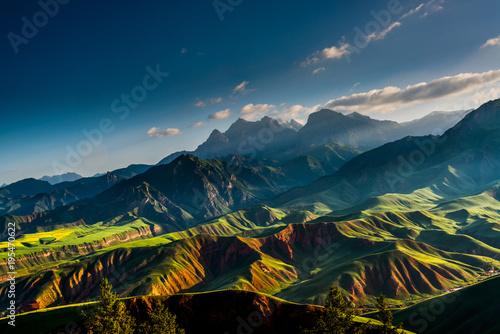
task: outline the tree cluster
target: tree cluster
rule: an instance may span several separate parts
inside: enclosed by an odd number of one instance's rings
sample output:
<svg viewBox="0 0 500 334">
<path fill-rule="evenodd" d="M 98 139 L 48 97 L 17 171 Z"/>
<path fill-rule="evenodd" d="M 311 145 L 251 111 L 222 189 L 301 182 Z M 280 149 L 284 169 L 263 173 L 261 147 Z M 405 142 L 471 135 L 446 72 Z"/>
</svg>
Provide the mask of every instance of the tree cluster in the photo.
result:
<svg viewBox="0 0 500 334">
<path fill-rule="evenodd" d="M 399 334 L 404 333 L 402 325 L 396 326 L 392 326 L 393 314 L 388 308 L 386 299 L 383 294 L 375 298 L 381 324 L 376 324 L 369 321 L 365 323 L 355 321 L 355 317 L 358 315 L 352 304 L 344 299 L 341 291 L 337 286 L 333 285 L 330 289 L 329 295 L 325 305 L 323 314 L 317 319 L 313 328 L 307 329 L 303 329 L 303 334 L 373 334 Z"/>
<path fill-rule="evenodd" d="M 106 278 L 101 281 L 100 288 L 100 293 L 98 303 L 87 309 L 83 312 L 85 329 L 87 334 L 185 334 L 184 329 L 179 328 L 176 322 L 176 316 L 171 313 L 160 303 L 151 313 L 148 320 L 138 326 L 136 320 L 126 308 L 123 302 L 118 300 L 117 294 L 112 292 L 112 287 Z"/>
</svg>

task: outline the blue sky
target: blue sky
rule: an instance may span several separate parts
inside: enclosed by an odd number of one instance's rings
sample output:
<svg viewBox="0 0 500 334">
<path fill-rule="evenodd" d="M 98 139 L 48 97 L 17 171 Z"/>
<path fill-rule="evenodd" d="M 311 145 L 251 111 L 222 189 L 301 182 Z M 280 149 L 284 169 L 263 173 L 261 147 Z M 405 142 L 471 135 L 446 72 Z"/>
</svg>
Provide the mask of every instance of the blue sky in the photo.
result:
<svg viewBox="0 0 500 334">
<path fill-rule="evenodd" d="M 378 119 L 411 120 L 435 110 L 469 109 L 500 96 L 500 2 L 494 0 L 468 1 L 464 0 L 316 1 L 307 5 L 302 2 L 249 0 L 166 1 L 93 1 L 61 0 L 23 1 L 7 0 L 0 3 L 1 61 L 0 184 L 13 182 L 20 179 L 73 171 L 87 176 L 137 163 L 155 163 L 165 156 L 177 150 L 196 148 L 214 128 L 224 131 L 240 116 L 253 121 L 265 115 L 305 121 L 308 114 L 326 105 L 342 112 L 357 111 Z"/>
</svg>

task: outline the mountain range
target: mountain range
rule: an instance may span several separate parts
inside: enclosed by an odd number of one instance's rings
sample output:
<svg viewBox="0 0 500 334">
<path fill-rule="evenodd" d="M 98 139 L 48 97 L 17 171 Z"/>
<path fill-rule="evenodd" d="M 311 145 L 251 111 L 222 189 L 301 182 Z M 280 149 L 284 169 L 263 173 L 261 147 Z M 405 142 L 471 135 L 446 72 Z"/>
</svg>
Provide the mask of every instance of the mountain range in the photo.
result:
<svg viewBox="0 0 500 334">
<path fill-rule="evenodd" d="M 487 278 L 500 271 L 500 239 L 498 223 L 500 219 L 500 99 L 469 112 L 455 112 L 452 118 L 437 112 L 410 124 L 380 121 L 358 114 L 343 115 L 330 110 L 322 110 L 311 115 L 303 127 L 269 118 L 254 122 L 239 120 L 224 133 L 214 131 L 194 152 L 178 152 L 155 166 L 137 165 L 102 176 L 53 185 L 30 178 L 0 189 L 4 212 L 0 219 L 1 233 L 5 238 L 9 222 L 21 232 L 17 254 L 21 308 L 36 300 L 37 309 L 84 302 L 95 297 L 100 279 L 108 276 L 115 284 L 115 291 L 122 297 L 157 295 L 174 295 L 221 291 L 234 297 L 235 289 L 266 294 L 294 303 L 323 306 L 330 285 L 336 284 L 361 311 L 370 312 L 374 306 L 373 297 L 384 292 L 392 308 L 401 308 L 400 318 L 411 331 L 419 329 L 404 318 L 451 289 L 488 286 Z M 8 283 L 0 283 L 0 306 L 6 306 Z M 436 125 L 428 135 L 414 136 L 430 125 Z M 454 324 L 442 319 L 441 333 Z M 0 257 L 0 271 L 4 272 L 6 257 Z M 59 203 L 38 197 L 62 197 Z M 248 154 L 237 150 L 243 147 L 255 149 Z M 460 120 L 445 132 L 444 125 Z M 481 322 L 481 315 L 474 315 L 475 324 Z M 305 320 L 308 312 L 297 310 Z M 462 332 L 474 327 L 465 324 Z"/>
<path fill-rule="evenodd" d="M 422 135 L 443 132 L 454 125 L 466 115 L 467 111 L 445 112 L 434 112 L 420 119 L 400 124 L 393 121 L 384 121 L 376 120 L 356 112 L 347 115 L 327 109 L 322 109 L 310 115 L 304 127 L 295 121 L 286 122 L 266 116 L 259 121 L 251 122 L 240 118 L 223 133 L 218 130 L 214 130 L 206 141 L 193 151 L 183 151 L 174 153 L 161 160 L 158 164 L 166 164 L 172 161 L 181 154 L 192 154 L 202 158 L 221 158 L 228 155 L 237 154 L 254 158 L 269 158 L 284 162 L 305 155 L 308 149 L 334 143 L 343 145 L 349 149 L 368 150 L 409 135 Z"/>
<path fill-rule="evenodd" d="M 403 127 L 407 129 L 407 135 L 414 136 L 437 135 L 441 135 L 447 130 L 452 127 L 465 117 L 469 113 L 473 110 L 463 110 L 461 111 L 448 112 L 442 111 L 435 111 L 427 115 L 422 118 L 407 122 L 400 123 Z"/>
<path fill-rule="evenodd" d="M 39 179 L 42 181 L 46 181 L 53 185 L 57 184 L 58 183 L 75 181 L 82 178 L 82 176 L 76 173 L 69 172 L 64 174 L 52 176 L 43 176 L 43 177 Z"/>
<path fill-rule="evenodd" d="M 422 132 L 429 124 L 445 129 L 464 116 L 466 112 L 434 112 L 421 119 L 399 125 L 395 122 L 375 120 L 357 113 L 347 115 L 324 109 L 310 115 L 308 122 L 303 126 L 294 121 L 286 122 L 266 117 L 256 123 L 238 119 L 224 134 L 215 129 L 208 139 L 193 152 L 183 151 L 172 154 L 160 161 L 159 165 L 170 163 L 183 154 L 192 154 L 201 158 L 216 158 L 243 167 L 269 166 L 277 169 L 291 179 L 287 186 L 305 185 L 322 176 L 334 173 L 345 163 L 362 152 L 357 146 L 366 148 L 397 139 L 407 134 Z M 90 197 L 103 191 L 120 181 L 144 172 L 152 166 L 148 165 L 132 165 L 128 167 L 90 178 L 83 178 L 74 172 L 50 177 L 46 176 L 39 180 L 25 179 L 3 187 L 0 191 L 0 214 L 29 214 L 46 211 Z"/>
</svg>

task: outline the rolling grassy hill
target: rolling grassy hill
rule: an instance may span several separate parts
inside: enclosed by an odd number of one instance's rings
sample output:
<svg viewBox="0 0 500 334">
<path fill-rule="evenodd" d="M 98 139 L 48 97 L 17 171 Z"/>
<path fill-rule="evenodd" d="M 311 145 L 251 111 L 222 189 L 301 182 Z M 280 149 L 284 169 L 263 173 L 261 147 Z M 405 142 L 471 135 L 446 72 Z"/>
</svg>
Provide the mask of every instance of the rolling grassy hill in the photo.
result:
<svg viewBox="0 0 500 334">
<path fill-rule="evenodd" d="M 462 289 L 454 292 L 430 299 L 399 311 L 395 312 L 395 322 L 404 322 L 404 327 L 416 333 L 424 333 L 428 334 L 439 333 L 461 334 L 478 333 L 498 333 L 500 330 L 500 325 L 497 319 L 498 314 L 500 310 L 500 306 L 497 301 L 500 287 L 500 277 L 496 277 L 485 281 Z"/>
<path fill-rule="evenodd" d="M 36 299 L 44 306 L 53 306 L 71 302 L 80 302 L 95 295 L 98 282 L 103 277 L 120 276 L 127 272 L 127 284 L 120 284 L 119 293 L 123 296 L 142 294 L 168 294 L 186 291 L 208 291 L 222 289 L 239 289 L 267 292 L 295 302 L 322 304 L 331 284 L 340 285 L 358 306 L 373 305 L 371 297 L 383 291 L 395 305 L 406 305 L 408 301 L 437 294 L 444 290 L 477 280 L 490 267 L 500 265 L 496 259 L 499 249 L 457 232 L 456 221 L 445 218 L 445 211 L 438 215 L 425 211 L 394 212 L 388 213 L 363 211 L 358 217 L 316 216 L 306 212 L 288 212 L 260 206 L 254 206 L 182 231 L 155 236 L 149 233 L 128 239 L 126 231 L 114 244 L 109 234 L 124 228 L 148 231 L 143 221 L 137 220 L 104 228 L 100 231 L 79 238 L 76 233 L 83 233 L 82 226 L 73 231 L 66 229 L 52 235 L 57 239 L 47 244 L 41 241 L 52 234 L 42 233 L 23 238 L 27 248 L 21 248 L 20 264 L 31 269 L 19 281 L 20 286 L 33 292 L 22 297 L 21 301 Z M 88 245 L 93 238 L 99 246 L 93 248 Z M 8 286 L 3 284 L 0 291 Z M 300 219 L 303 223 L 293 223 Z M 50 253 L 58 255 L 46 257 Z"/>
</svg>

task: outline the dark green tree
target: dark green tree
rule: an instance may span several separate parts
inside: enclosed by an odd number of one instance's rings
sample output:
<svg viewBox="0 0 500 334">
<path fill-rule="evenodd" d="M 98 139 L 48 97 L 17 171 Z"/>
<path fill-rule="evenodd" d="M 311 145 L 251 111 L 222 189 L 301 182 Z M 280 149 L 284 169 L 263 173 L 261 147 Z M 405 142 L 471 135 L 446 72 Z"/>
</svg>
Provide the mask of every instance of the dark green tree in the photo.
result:
<svg viewBox="0 0 500 334">
<path fill-rule="evenodd" d="M 148 321 L 141 324 L 139 331 L 140 334 L 185 334 L 185 329 L 179 328 L 176 322 L 176 315 L 169 312 L 168 308 L 165 308 L 163 304 L 159 303 L 153 310 Z"/>
<path fill-rule="evenodd" d="M 353 321 L 356 316 L 356 312 L 352 307 L 352 303 L 347 302 L 343 297 L 340 289 L 334 285 L 330 287 L 329 297 L 326 302 L 324 311 L 321 317 L 316 322 L 314 328 L 310 329 L 305 329 L 303 332 L 307 334 L 359 334 L 366 333 L 371 326 L 369 323 L 364 324 Z"/>
<path fill-rule="evenodd" d="M 397 330 L 402 329 L 402 324 L 396 327 L 392 325 L 393 316 L 392 312 L 388 309 L 386 297 L 381 293 L 380 296 L 375 298 L 377 308 L 379 313 L 378 317 L 382 324 L 382 325 L 378 327 L 378 332 L 382 334 L 394 334 L 401 333 Z"/>
<path fill-rule="evenodd" d="M 117 294 L 112 292 L 112 286 L 108 284 L 108 281 L 105 277 L 100 284 L 100 293 L 98 303 L 87 308 L 83 313 L 85 321 L 85 327 L 88 334 L 134 334 L 135 320 L 126 309 L 124 303 L 118 300 Z"/>
</svg>

